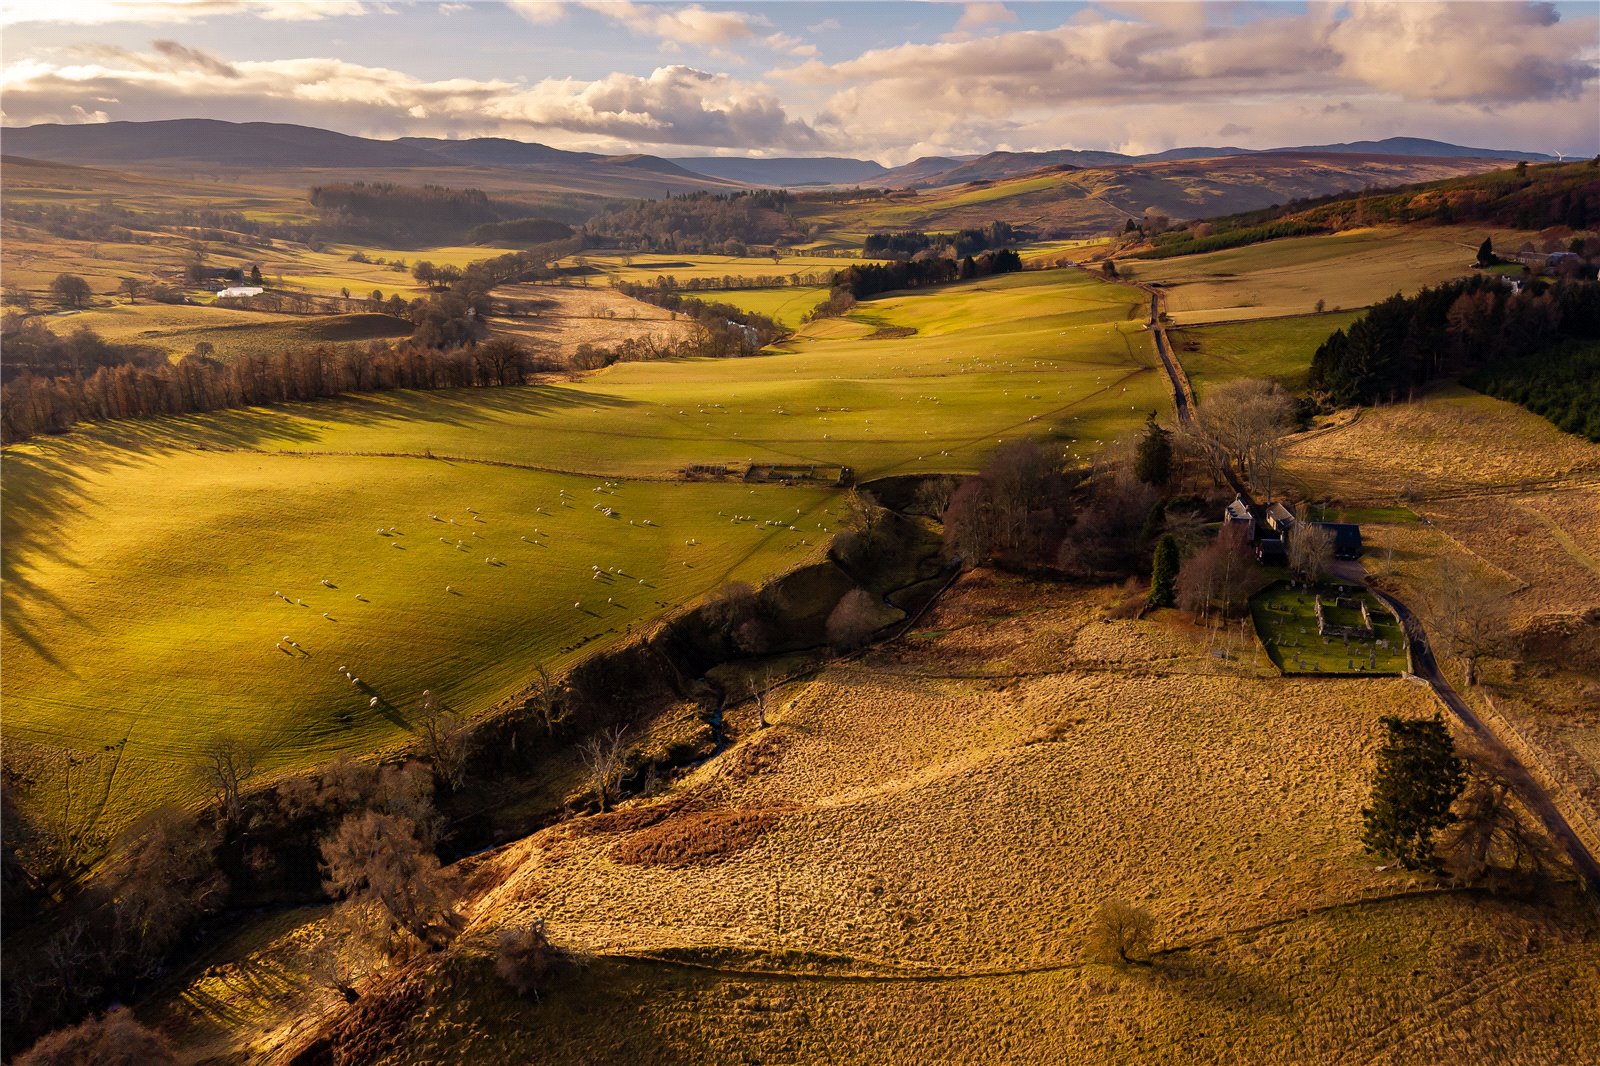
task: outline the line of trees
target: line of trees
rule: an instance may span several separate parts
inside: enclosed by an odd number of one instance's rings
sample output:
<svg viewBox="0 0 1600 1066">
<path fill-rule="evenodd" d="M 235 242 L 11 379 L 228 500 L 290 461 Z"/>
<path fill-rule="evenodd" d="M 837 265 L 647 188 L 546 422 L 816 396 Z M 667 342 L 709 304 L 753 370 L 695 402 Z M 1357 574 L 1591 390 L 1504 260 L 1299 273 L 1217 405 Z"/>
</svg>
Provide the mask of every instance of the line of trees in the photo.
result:
<svg viewBox="0 0 1600 1066">
<path fill-rule="evenodd" d="M 840 272 L 830 271 L 789 274 L 761 274 L 725 275 L 718 277 L 692 277 L 680 279 L 672 275 L 658 275 L 652 284 L 655 289 L 687 291 L 731 291 L 768 288 L 833 286 Z"/>
<path fill-rule="evenodd" d="M 77 373 L 47 377 L 25 372 L 0 389 L 0 441 L 11 443 L 44 434 L 65 432 L 78 422 L 152 417 L 328 398 L 347 393 L 522 384 L 535 371 L 554 368 L 553 364 L 517 343 L 496 339 L 469 348 L 441 349 L 413 344 L 387 345 L 375 342 L 364 348 L 326 345 L 239 356 L 226 363 L 194 353 L 174 363 L 124 362 L 102 366 L 87 375 Z"/>
<path fill-rule="evenodd" d="M 748 244 L 790 243 L 801 238 L 801 228 L 791 213 L 793 199 L 786 190 L 755 190 L 721 194 L 697 192 L 612 206 L 594 214 L 583 226 L 584 236 L 644 250 L 722 254 L 742 254 Z"/>
<path fill-rule="evenodd" d="M 925 251 L 962 258 L 990 250 L 999 249 L 1018 242 L 1022 235 L 1005 221 L 996 220 L 983 227 L 966 228 L 952 233 L 909 231 L 868 234 L 864 241 L 864 254 L 869 257 L 909 258 Z"/>
<path fill-rule="evenodd" d="M 1504 360 L 1517 360 L 1566 339 L 1591 340 L 1600 337 L 1600 286 L 1592 282 L 1530 280 L 1515 292 L 1498 277 L 1479 275 L 1428 288 L 1409 298 L 1398 294 L 1373 306 L 1346 330 L 1337 331 L 1314 352 L 1310 373 L 1312 391 L 1321 401 L 1344 405 L 1398 398 L 1437 377 Z"/>
<path fill-rule="evenodd" d="M 1566 341 L 1540 351 L 1500 361 L 1473 371 L 1462 378 L 1463 384 L 1492 396 L 1519 404 L 1544 417 L 1564 431 L 1579 434 L 1594 442 L 1600 442 L 1600 346 L 1587 341 Z"/>
<path fill-rule="evenodd" d="M 526 212 L 523 205 L 494 202 L 482 189 L 454 188 L 437 185 L 408 186 L 391 183 L 358 181 L 314 186 L 309 193 L 309 202 L 316 208 L 326 229 L 393 242 L 408 242 L 459 235 L 480 224 L 503 221 Z"/>
<path fill-rule="evenodd" d="M 857 299 L 885 292 L 1019 271 L 1023 268 L 1020 256 L 1012 250 L 1003 249 L 958 259 L 932 256 L 879 264 L 867 263 L 852 265 L 839 273 L 836 284 Z"/>
<path fill-rule="evenodd" d="M 748 354 L 763 347 L 786 332 L 773 318 L 729 304 L 683 296 L 674 291 L 617 280 L 614 287 L 625 295 L 685 316 L 711 331 L 722 330 L 746 349 L 742 354 Z"/>
</svg>

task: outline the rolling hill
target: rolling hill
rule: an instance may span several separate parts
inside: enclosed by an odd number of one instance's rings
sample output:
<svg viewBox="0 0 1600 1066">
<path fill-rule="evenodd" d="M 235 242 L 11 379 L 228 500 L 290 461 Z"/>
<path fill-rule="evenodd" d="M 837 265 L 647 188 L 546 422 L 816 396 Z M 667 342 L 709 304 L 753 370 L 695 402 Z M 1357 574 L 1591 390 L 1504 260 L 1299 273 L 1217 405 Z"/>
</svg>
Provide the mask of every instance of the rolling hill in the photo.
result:
<svg viewBox="0 0 1600 1066">
<path fill-rule="evenodd" d="M 996 219 L 1029 228 L 1043 237 L 1073 237 L 1103 234 L 1152 207 L 1174 219 L 1196 219 L 1269 208 L 1305 198 L 1453 178 L 1505 167 L 1503 162 L 1489 159 L 1351 155 L 1335 153 L 1277 152 L 1195 160 L 1172 160 L 1033 172 L 981 184 L 931 189 L 915 197 L 866 203 L 830 210 L 829 220 L 841 229 L 889 230 L 894 229 L 949 230 L 982 226 Z"/>
<path fill-rule="evenodd" d="M 784 186 L 819 185 L 881 184 L 890 170 L 875 161 L 841 157 L 794 157 L 772 158 L 714 157 L 680 157 L 671 161 L 694 173 L 753 185 Z"/>
</svg>

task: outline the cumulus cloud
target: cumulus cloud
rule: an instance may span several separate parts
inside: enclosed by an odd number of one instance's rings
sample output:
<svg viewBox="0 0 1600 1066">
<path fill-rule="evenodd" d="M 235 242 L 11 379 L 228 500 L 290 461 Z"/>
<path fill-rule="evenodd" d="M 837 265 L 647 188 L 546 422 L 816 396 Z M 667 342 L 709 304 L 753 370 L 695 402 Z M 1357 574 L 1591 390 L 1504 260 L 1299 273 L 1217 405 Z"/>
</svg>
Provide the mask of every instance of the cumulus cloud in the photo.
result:
<svg viewBox="0 0 1600 1066">
<path fill-rule="evenodd" d="M 1178 120 L 1159 138 L 1193 142 L 1201 130 L 1250 125 L 1263 138 L 1308 103 L 1320 109 L 1330 95 L 1357 102 L 1357 114 L 1370 121 L 1452 115 L 1461 108 L 1487 108 L 1502 129 L 1509 109 L 1536 113 L 1535 104 L 1547 108 L 1539 127 L 1563 126 L 1592 142 L 1597 69 L 1595 43 L 1600 21 L 1591 17 L 1563 20 L 1548 4 L 1484 3 L 1383 3 L 1324 5 L 1216 22 L 1196 21 L 1197 4 L 1133 5 L 1087 9 L 1059 27 L 874 49 L 839 63 L 805 62 L 773 74 L 799 88 L 831 91 L 815 124 L 836 137 L 920 150 L 971 151 L 1004 139 L 1021 144 L 1019 131 L 1061 129 L 1056 145 L 1087 145 L 1088 130 L 1109 130 L 1114 143 L 1143 139 L 1128 132 L 1138 115 L 1189 113 L 1191 121 Z M 1298 143 L 1323 139 L 1314 131 L 1301 131 Z M 1577 120 L 1588 109 L 1586 128 Z"/>
<path fill-rule="evenodd" d="M 66 0 L 3 0 L 0 4 L 0 24 L 35 23 L 67 23 L 91 25 L 122 22 L 135 23 L 185 23 L 218 16 L 243 15 L 276 21 L 314 21 L 332 17 L 364 15 L 368 9 L 360 0 L 293 0 L 289 2 L 262 2 L 258 0 Z"/>
<path fill-rule="evenodd" d="M 540 25 L 559 21 L 566 14 L 566 4 L 557 0 L 506 0 L 507 6 L 513 11 L 528 21 Z M 466 5 L 449 4 L 448 7 L 465 7 Z"/>
<path fill-rule="evenodd" d="M 1017 15 L 1000 2 L 969 2 L 964 5 L 962 14 L 954 26 L 956 31 L 972 31 L 987 25 L 1001 23 L 1014 23 L 1018 21 Z"/>
<path fill-rule="evenodd" d="M 679 44 L 712 47 L 735 43 L 753 37 L 758 27 L 767 25 L 766 18 L 732 10 L 709 10 L 696 3 L 683 7 L 667 7 L 621 0 L 582 0 L 582 6 L 617 21 L 634 32 Z"/>
<path fill-rule="evenodd" d="M 11 63 L 0 77 L 8 122 L 87 121 L 77 113 L 85 101 L 110 101 L 119 119 L 188 118 L 207 105 L 236 120 L 293 120 L 370 133 L 414 133 L 422 122 L 429 132 L 542 136 L 551 133 L 581 135 L 593 144 L 782 148 L 801 152 L 829 146 L 825 138 L 804 121 L 790 116 L 775 96 L 728 76 L 681 65 L 664 66 L 645 76 L 616 73 L 592 81 L 553 77 L 532 84 L 464 78 L 426 81 L 398 71 L 327 58 L 226 62 L 203 51 L 163 40 L 144 53 L 102 46 L 80 50 L 65 64 L 32 59 Z"/>
<path fill-rule="evenodd" d="M 784 33 L 773 33 L 764 38 L 764 44 L 773 51 L 788 55 L 799 57 L 815 57 L 818 53 L 818 49 L 813 45 L 800 39 Z"/>
</svg>

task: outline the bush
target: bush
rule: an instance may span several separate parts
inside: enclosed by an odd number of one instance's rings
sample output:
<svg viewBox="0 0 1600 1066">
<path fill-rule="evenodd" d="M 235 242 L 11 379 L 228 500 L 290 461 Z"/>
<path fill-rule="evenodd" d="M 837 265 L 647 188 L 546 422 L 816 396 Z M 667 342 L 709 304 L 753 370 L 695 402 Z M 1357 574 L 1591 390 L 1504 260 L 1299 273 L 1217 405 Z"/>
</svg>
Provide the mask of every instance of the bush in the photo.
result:
<svg viewBox="0 0 1600 1066">
<path fill-rule="evenodd" d="M 173 1049 L 160 1033 L 139 1023 L 128 1009 L 118 1007 L 97 1018 L 91 1018 L 76 1026 L 48 1034 L 15 1060 L 16 1066 L 164 1066 L 178 1062 Z"/>
<path fill-rule="evenodd" d="M 536 997 L 559 958 L 559 953 L 550 940 L 545 930 L 545 920 L 537 917 L 526 924 L 502 930 L 498 937 L 495 972 L 499 978 L 520 995 Z"/>
<path fill-rule="evenodd" d="M 826 631 L 829 643 L 839 652 L 851 651 L 862 646 L 878 628 L 876 604 L 871 594 L 860 588 L 855 588 L 844 594 L 828 618 L 826 625 Z"/>
</svg>

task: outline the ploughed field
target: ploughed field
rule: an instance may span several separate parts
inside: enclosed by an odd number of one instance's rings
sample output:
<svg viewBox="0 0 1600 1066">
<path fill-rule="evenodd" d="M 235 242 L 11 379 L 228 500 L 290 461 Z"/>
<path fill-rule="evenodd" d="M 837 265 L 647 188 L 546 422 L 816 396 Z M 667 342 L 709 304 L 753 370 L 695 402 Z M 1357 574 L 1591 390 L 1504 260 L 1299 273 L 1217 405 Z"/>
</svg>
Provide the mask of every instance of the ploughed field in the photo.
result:
<svg viewBox="0 0 1600 1066">
<path fill-rule="evenodd" d="M 263 744 L 277 769 L 403 740 L 424 688 L 463 712 L 479 712 L 519 690 L 540 664 L 567 665 L 732 578 L 755 581 L 821 552 L 843 509 L 831 482 L 789 487 L 738 479 L 746 463 L 854 468 L 860 478 L 897 471 L 974 469 L 996 441 L 1028 433 L 1055 434 L 1064 450 L 1091 451 L 1168 401 L 1138 322 L 1141 294 L 1068 272 L 1039 272 L 866 301 L 849 319 L 821 322 L 792 340 L 789 351 L 742 360 L 620 365 L 573 383 L 445 393 L 380 393 L 331 402 L 98 426 L 6 450 L 3 701 L 15 753 L 63 748 L 86 754 L 104 821 L 113 827 L 152 805 L 188 797 L 195 752 L 222 733 Z M 733 472 L 726 481 L 687 480 L 687 467 L 724 465 Z"/>
</svg>

